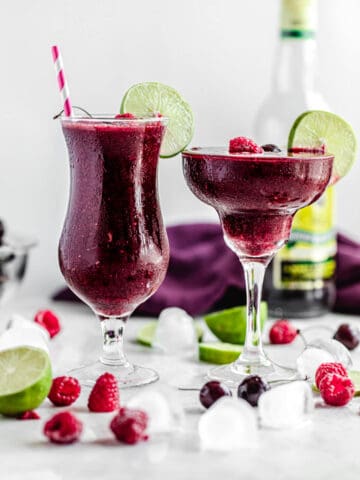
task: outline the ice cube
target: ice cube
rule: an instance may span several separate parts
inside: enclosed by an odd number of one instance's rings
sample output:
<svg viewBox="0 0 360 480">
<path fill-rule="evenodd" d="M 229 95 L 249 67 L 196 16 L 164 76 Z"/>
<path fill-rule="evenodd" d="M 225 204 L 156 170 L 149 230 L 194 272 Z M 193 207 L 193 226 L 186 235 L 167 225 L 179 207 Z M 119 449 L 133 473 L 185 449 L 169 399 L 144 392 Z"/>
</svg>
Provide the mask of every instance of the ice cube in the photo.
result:
<svg viewBox="0 0 360 480">
<path fill-rule="evenodd" d="M 314 382 L 316 371 L 321 363 L 330 362 L 341 362 L 346 368 L 350 368 L 352 365 L 352 361 L 350 353 L 341 343 L 335 340 L 331 339 L 326 340 L 318 338 L 309 342 L 304 350 L 297 359 L 297 368 L 300 374 L 308 378 Z"/>
<path fill-rule="evenodd" d="M 48 343 L 50 338 L 48 332 L 40 326 L 19 315 L 13 314 L 7 326 L 7 329 L 0 336 L 0 350 L 4 350 L 21 346 L 28 346 L 42 349 L 49 353 Z"/>
<path fill-rule="evenodd" d="M 50 336 L 48 331 L 45 328 L 23 316 L 18 314 L 12 314 L 6 328 L 9 329 L 18 327 L 19 328 L 28 328 L 33 329 L 41 333 L 43 337 L 45 342 L 47 342 L 50 340 Z"/>
<path fill-rule="evenodd" d="M 247 402 L 241 399 L 228 397 L 222 397 L 211 406 L 201 417 L 198 426 L 198 431 L 200 438 L 201 447 L 205 450 L 226 451 L 238 450 L 244 448 L 256 447 L 258 443 L 258 424 L 255 409 L 250 406 Z"/>
<path fill-rule="evenodd" d="M 311 346 L 307 346 L 304 350 L 299 356 L 296 361 L 298 371 L 303 378 L 308 378 L 313 382 L 315 378 L 316 371 L 320 364 L 327 362 L 334 362 L 334 357 L 328 351 L 315 347 Z"/>
<path fill-rule="evenodd" d="M 197 337 L 193 319 L 185 310 L 175 307 L 165 308 L 160 314 L 155 334 L 154 345 L 166 353 L 179 356 L 191 353 L 195 353 L 197 345 Z"/>
<path fill-rule="evenodd" d="M 260 396 L 258 406 L 261 426 L 278 429 L 295 427 L 300 425 L 309 418 L 309 414 L 313 411 L 314 403 L 311 388 L 308 383 L 301 381 L 294 382 L 274 387 Z"/>
<path fill-rule="evenodd" d="M 144 410 L 148 414 L 149 420 L 148 429 L 149 433 L 166 433 L 180 429 L 182 426 L 184 417 L 184 413 L 182 407 L 178 401 L 178 398 L 172 390 L 165 388 L 159 389 L 150 388 L 135 395 L 127 402 L 126 407 Z"/>
<path fill-rule="evenodd" d="M 347 369 L 351 368 L 352 364 L 352 358 L 350 353 L 348 349 L 340 342 L 334 339 L 323 339 L 317 338 L 308 343 L 308 346 L 318 348 L 328 352 L 332 355 L 334 359 L 333 361 L 342 363 Z"/>
<path fill-rule="evenodd" d="M 152 438 L 152 441 L 147 443 L 146 448 L 146 454 L 147 458 L 151 464 L 158 464 L 162 463 L 167 456 L 169 452 L 170 446 L 170 442 L 168 438 L 160 437 L 156 439 Z"/>
</svg>

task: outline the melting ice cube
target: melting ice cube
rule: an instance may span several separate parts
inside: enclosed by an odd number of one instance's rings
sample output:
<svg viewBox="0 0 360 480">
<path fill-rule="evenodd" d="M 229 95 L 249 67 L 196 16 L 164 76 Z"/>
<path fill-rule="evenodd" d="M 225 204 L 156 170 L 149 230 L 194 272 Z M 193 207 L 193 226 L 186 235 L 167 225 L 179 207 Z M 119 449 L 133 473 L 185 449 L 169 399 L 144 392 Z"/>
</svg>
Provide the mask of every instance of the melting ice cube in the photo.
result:
<svg viewBox="0 0 360 480">
<path fill-rule="evenodd" d="M 328 352 L 333 356 L 335 362 L 339 362 L 343 364 L 348 370 L 352 365 L 352 358 L 350 353 L 348 349 L 340 342 L 334 339 L 323 339 L 317 338 L 319 339 L 315 339 L 308 343 L 308 346 L 318 348 Z"/>
<path fill-rule="evenodd" d="M 222 397 L 211 406 L 201 417 L 198 425 L 201 447 L 206 450 L 223 451 L 228 451 L 257 446 L 258 440 L 258 430 L 257 419 L 255 411 L 246 401 L 236 398 Z"/>
<path fill-rule="evenodd" d="M 171 307 L 163 310 L 160 314 L 157 327 L 155 334 L 154 345 L 168 354 L 178 355 L 182 355 L 195 352 L 197 344 L 197 337 L 194 322 L 192 317 L 188 315 L 186 311 L 176 307 Z"/>
<path fill-rule="evenodd" d="M 297 359 L 297 366 L 299 373 L 314 382 L 316 371 L 320 364 L 327 362 L 340 362 L 347 368 L 351 367 L 352 363 L 350 352 L 338 341 L 331 339 L 326 340 L 320 339 L 314 339 L 308 343 L 304 350 Z"/>
<path fill-rule="evenodd" d="M 150 388 L 135 395 L 127 402 L 127 407 L 131 408 L 144 410 L 148 414 L 149 420 L 148 429 L 149 433 L 164 433 L 173 431 L 177 429 L 181 428 L 184 416 L 184 412 L 173 391 L 169 389 L 154 389 Z"/>
<path fill-rule="evenodd" d="M 0 336 L 0 350 L 3 350 L 20 346 L 30 346 L 42 349 L 49 353 L 48 344 L 50 338 L 48 332 L 40 326 L 19 315 L 13 314 L 7 326 L 7 329 Z"/>
<path fill-rule="evenodd" d="M 301 381 L 290 383 L 272 388 L 260 396 L 258 406 L 261 426 L 280 429 L 294 427 L 300 425 L 307 419 L 309 414 L 313 411 L 314 405 L 311 388 L 308 383 Z"/>
</svg>

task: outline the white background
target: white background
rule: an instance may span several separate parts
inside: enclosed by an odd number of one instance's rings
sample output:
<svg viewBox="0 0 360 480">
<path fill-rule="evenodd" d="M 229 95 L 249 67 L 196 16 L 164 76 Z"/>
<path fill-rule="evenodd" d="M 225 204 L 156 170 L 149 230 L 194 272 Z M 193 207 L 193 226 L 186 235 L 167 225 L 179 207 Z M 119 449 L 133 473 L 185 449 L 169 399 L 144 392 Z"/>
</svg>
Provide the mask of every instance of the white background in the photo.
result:
<svg viewBox="0 0 360 480">
<path fill-rule="evenodd" d="M 0 3 L 0 136 L 1 146 L 0 217 L 5 219 L 12 230 L 34 235 L 39 241 L 39 246 L 33 252 L 24 290 L 32 294 L 48 294 L 63 283 L 57 265 L 57 243 L 65 213 L 68 189 L 68 168 L 65 148 L 59 124 L 50 118 L 61 109 L 49 47 L 55 42 L 61 46 L 73 102 L 93 112 L 117 112 L 125 89 L 137 82 L 154 80 L 170 84 L 179 90 L 192 105 L 196 118 L 196 130 L 193 144 L 225 144 L 232 135 L 251 135 L 255 112 L 270 87 L 271 71 L 277 39 L 279 0 L 62 0 L 57 2 L 46 0 L 13 0 Z M 332 109 L 350 121 L 358 135 L 360 129 L 360 43 L 359 36 L 360 0 L 320 0 L 320 13 L 318 85 Z M 163 211 L 167 224 L 185 220 L 215 219 L 213 212 L 199 201 L 187 190 L 182 177 L 180 157 L 162 160 L 160 166 L 160 191 Z M 360 238 L 359 182 L 360 162 L 338 187 L 338 227 Z"/>
</svg>

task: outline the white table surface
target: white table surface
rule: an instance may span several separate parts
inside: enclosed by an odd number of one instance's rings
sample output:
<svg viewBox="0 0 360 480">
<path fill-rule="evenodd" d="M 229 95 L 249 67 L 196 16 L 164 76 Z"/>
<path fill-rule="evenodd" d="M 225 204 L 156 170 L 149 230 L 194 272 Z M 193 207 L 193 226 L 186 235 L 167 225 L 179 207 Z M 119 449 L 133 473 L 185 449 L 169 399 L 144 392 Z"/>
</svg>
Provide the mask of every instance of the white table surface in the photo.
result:
<svg viewBox="0 0 360 480">
<path fill-rule="evenodd" d="M 59 446 L 50 444 L 42 434 L 43 423 L 59 410 L 46 401 L 37 410 L 41 417 L 41 421 L 21 421 L 5 418 L 0 418 L 0 480 L 48 480 L 93 479 L 120 480 L 197 479 L 296 480 L 315 479 L 319 480 L 360 479 L 360 399 L 354 399 L 349 406 L 341 408 L 326 408 L 320 401 L 309 423 L 303 427 L 290 430 L 260 430 L 260 447 L 226 454 L 201 451 L 197 434 L 197 423 L 203 411 L 198 401 L 198 392 L 175 392 L 185 409 L 186 415 L 185 431 L 174 436 L 153 438 L 134 447 L 117 443 L 107 426 L 114 414 L 97 414 L 88 412 L 86 406 L 88 391 L 84 390 L 80 398 L 70 409 L 86 424 L 82 441 L 71 445 Z M 100 330 L 96 320 L 88 309 L 80 305 L 60 303 L 52 304 L 43 299 L 28 299 L 17 303 L 13 310 L 31 317 L 40 308 L 52 308 L 61 318 L 63 330 L 51 343 L 51 353 L 55 375 L 65 374 L 69 367 L 78 365 L 82 359 L 93 359 L 100 346 Z M 181 360 L 170 358 L 134 343 L 136 331 L 147 319 L 133 319 L 129 322 L 126 333 L 126 350 L 131 360 L 155 368 L 162 375 L 158 385 L 169 383 L 176 385 L 187 382 L 199 383 L 209 366 L 194 360 Z M 291 346 L 266 347 L 273 358 L 287 360 L 294 358 L 302 344 L 296 343 Z M 333 326 L 344 321 L 358 322 L 359 318 L 339 315 L 329 315 L 321 319 L 304 322 L 298 325 L 328 324 Z M 136 389 L 121 390 L 121 403 L 126 404 L 127 399 L 136 393 Z M 353 354 L 355 368 L 360 366 L 360 349 Z"/>
</svg>

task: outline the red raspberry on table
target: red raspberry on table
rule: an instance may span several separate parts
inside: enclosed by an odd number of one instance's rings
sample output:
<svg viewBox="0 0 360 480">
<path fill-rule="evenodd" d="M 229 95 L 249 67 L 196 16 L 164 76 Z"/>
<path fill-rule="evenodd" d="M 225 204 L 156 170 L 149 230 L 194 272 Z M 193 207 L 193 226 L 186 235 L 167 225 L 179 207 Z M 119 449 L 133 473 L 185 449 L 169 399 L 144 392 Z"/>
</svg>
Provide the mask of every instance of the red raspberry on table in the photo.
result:
<svg viewBox="0 0 360 480">
<path fill-rule="evenodd" d="M 121 408 L 119 412 L 112 420 L 110 424 L 111 429 L 118 441 L 130 444 L 135 444 L 141 441 L 147 440 L 149 436 L 145 433 L 148 423 L 148 417 L 145 411 L 126 408 Z"/>
<path fill-rule="evenodd" d="M 277 320 L 272 326 L 269 333 L 270 341 L 273 344 L 287 344 L 292 342 L 295 338 L 299 332 L 288 320 Z"/>
<path fill-rule="evenodd" d="M 50 310 L 40 310 L 35 316 L 34 321 L 40 325 L 47 330 L 51 338 L 52 338 L 60 332 L 61 328 L 59 320 L 57 316 Z"/>
<path fill-rule="evenodd" d="M 108 373 L 103 373 L 97 380 L 89 396 L 88 403 L 88 407 L 90 411 L 95 412 L 111 412 L 116 410 L 120 407 L 119 392 L 116 378 L 112 374 Z"/>
<path fill-rule="evenodd" d="M 35 411 L 31 410 L 27 411 L 26 411 L 19 415 L 17 417 L 18 420 L 37 420 L 41 418 L 39 414 Z"/>
<path fill-rule="evenodd" d="M 346 369 L 343 365 L 344 364 L 333 362 L 326 362 L 328 363 L 323 363 L 317 368 L 315 376 L 315 383 L 317 387 L 318 388 L 323 377 L 328 374 L 331 373 L 336 373 L 341 376 L 347 377 L 348 375 Z"/>
<path fill-rule="evenodd" d="M 128 113 L 118 114 L 115 116 L 115 119 L 135 119 L 136 117 L 135 115 L 129 112 Z"/>
<path fill-rule="evenodd" d="M 229 152 L 232 153 L 263 153 L 263 149 L 254 142 L 253 140 L 246 137 L 238 137 L 231 139 L 229 143 Z"/>
<path fill-rule="evenodd" d="M 351 379 L 347 377 L 340 375 L 336 373 L 328 373 L 321 379 L 319 387 L 321 395 L 326 404 L 333 406 L 343 406 L 350 402 L 353 397 L 355 393 L 355 387 Z"/>
<path fill-rule="evenodd" d="M 48 395 L 49 400 L 56 406 L 68 406 L 75 402 L 79 396 L 81 391 L 80 385 L 77 379 L 73 377 L 67 376 L 59 376 L 61 377 L 54 378 L 52 384 L 50 391 Z"/>
<path fill-rule="evenodd" d="M 82 422 L 75 417 L 72 413 L 68 412 L 62 412 L 55 415 L 49 420 L 45 423 L 43 431 L 44 435 L 49 438 L 51 442 L 59 444 L 69 444 L 74 442 L 78 440 L 82 432 L 83 428 Z"/>
</svg>

